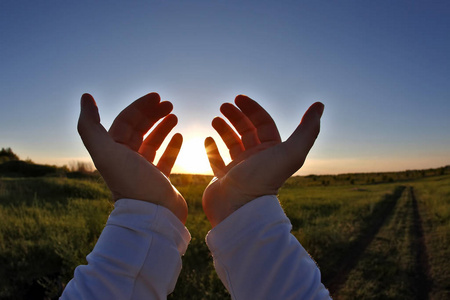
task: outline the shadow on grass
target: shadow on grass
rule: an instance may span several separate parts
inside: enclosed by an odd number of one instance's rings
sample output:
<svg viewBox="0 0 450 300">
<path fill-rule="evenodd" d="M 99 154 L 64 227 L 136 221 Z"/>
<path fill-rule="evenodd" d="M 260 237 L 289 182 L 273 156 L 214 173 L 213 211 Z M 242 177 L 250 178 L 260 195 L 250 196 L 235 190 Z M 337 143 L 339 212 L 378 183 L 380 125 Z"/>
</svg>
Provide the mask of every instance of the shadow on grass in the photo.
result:
<svg viewBox="0 0 450 300">
<path fill-rule="evenodd" d="M 360 235 L 357 239 L 350 243 L 347 249 L 330 249 L 329 255 L 331 256 L 336 255 L 335 250 L 345 251 L 345 253 L 339 261 L 339 267 L 327 270 L 323 275 L 322 281 L 332 294 L 337 291 L 342 284 L 345 283 L 350 272 L 355 266 L 361 256 L 388 218 L 393 212 L 395 206 L 398 200 L 401 196 L 406 186 L 397 186 L 392 194 L 387 194 L 382 201 L 378 202 L 374 208 L 373 213 L 366 219 Z"/>
</svg>

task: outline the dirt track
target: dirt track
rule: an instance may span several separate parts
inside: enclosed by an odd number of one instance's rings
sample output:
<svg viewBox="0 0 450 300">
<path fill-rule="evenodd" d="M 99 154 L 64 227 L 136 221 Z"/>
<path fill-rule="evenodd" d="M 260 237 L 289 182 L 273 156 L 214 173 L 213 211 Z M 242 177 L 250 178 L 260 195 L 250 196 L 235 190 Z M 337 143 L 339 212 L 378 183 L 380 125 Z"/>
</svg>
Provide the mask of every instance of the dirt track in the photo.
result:
<svg viewBox="0 0 450 300">
<path fill-rule="evenodd" d="M 357 270 L 355 274 L 361 274 L 373 281 L 379 281 L 374 285 L 382 287 L 395 281 L 407 291 L 413 299 L 427 299 L 430 291 L 429 269 L 426 245 L 424 241 L 422 221 L 419 211 L 413 188 L 400 186 L 390 195 L 386 196 L 377 206 L 374 213 L 374 217 L 367 221 L 366 231 L 355 241 L 342 262 L 339 269 L 323 278 L 323 282 L 328 288 L 335 299 L 348 299 L 340 293 L 341 289 L 345 286 L 350 279 L 352 271 Z M 394 276 L 380 279 L 373 275 L 378 272 L 380 268 L 398 268 Z"/>
</svg>

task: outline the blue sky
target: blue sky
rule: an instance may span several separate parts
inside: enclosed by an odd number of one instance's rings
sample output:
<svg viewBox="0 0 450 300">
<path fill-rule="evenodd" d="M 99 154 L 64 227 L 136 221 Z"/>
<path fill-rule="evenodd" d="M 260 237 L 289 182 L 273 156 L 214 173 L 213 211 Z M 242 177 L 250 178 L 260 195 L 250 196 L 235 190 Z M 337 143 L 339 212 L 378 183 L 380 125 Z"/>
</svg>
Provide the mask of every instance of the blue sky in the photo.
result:
<svg viewBox="0 0 450 300">
<path fill-rule="evenodd" d="M 108 128 L 117 114 L 132 101 L 149 92 L 158 92 L 163 99 L 172 101 L 179 120 L 177 130 L 183 134 L 188 147 L 182 151 L 176 171 L 193 171 L 182 164 L 199 151 L 201 156 L 194 158 L 207 162 L 202 150 L 202 140 L 209 135 L 216 136 L 210 125 L 212 118 L 219 114 L 220 103 L 232 101 L 237 94 L 246 94 L 259 102 L 272 114 L 284 139 L 294 130 L 308 106 L 318 100 L 325 104 L 321 133 L 303 169 L 299 174 L 387 171 L 436 167 L 450 164 L 450 1 L 168 1 L 0 1 L 0 147 L 10 147 L 23 159 L 29 158 L 38 163 L 61 164 L 90 160 L 76 131 L 80 96 L 85 92 L 91 93 L 97 101 L 104 126 Z"/>
</svg>

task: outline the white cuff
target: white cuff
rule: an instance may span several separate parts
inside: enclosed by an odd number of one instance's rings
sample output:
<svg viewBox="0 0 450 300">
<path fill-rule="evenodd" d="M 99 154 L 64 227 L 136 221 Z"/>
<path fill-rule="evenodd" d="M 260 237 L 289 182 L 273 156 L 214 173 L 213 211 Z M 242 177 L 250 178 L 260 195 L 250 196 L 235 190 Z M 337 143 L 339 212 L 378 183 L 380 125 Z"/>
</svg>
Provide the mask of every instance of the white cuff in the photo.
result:
<svg viewBox="0 0 450 300">
<path fill-rule="evenodd" d="M 208 232 L 206 239 L 206 243 L 215 257 L 219 257 L 223 253 L 234 247 L 235 243 L 239 243 L 243 239 L 247 239 L 250 233 L 252 233 L 264 231 L 264 227 L 268 225 L 273 226 L 274 223 L 284 223 L 289 227 L 289 232 L 292 227 L 288 218 L 282 208 L 276 195 L 267 195 L 255 199 L 240 208 L 229 216 Z M 249 218 L 250 214 L 253 217 Z"/>
<path fill-rule="evenodd" d="M 165 207 L 148 202 L 139 200 L 122 198 L 116 201 L 115 204 L 115 208 L 111 214 L 107 222 L 107 225 L 116 225 L 134 230 L 139 229 L 148 231 L 150 227 L 153 232 L 161 234 L 171 240 L 175 241 L 180 255 L 184 255 L 191 238 L 189 231 L 173 213 Z"/>
</svg>

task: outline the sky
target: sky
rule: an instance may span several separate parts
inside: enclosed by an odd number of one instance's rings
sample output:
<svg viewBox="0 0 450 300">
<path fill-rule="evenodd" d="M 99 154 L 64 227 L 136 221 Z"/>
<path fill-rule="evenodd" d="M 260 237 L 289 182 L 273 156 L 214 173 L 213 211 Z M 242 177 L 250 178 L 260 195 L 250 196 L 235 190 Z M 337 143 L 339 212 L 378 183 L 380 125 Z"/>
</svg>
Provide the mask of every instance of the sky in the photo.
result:
<svg viewBox="0 0 450 300">
<path fill-rule="evenodd" d="M 164 100 L 172 101 L 179 123 L 174 131 L 183 134 L 185 143 L 173 172 L 209 173 L 207 158 L 203 150 L 203 139 L 210 135 L 220 140 L 210 125 L 213 118 L 219 114 L 220 103 L 233 101 L 236 95 L 245 94 L 256 100 L 272 115 L 284 140 L 288 138 L 300 121 L 305 110 L 314 102 L 321 100 L 325 105 L 320 134 L 299 175 L 394 171 L 441 167 L 450 163 L 450 1 L 237 1 L 231 0 L 187 1 L 155 0 L 137 1 L 23 1 L 1 0 L 0 8 L 0 147 L 9 147 L 23 159 L 30 159 L 37 163 L 61 165 L 91 160 L 76 131 L 80 96 L 87 91 L 97 100 L 103 125 L 108 128 L 118 113 L 137 98 L 150 92 L 158 92 Z M 229 157 L 224 146 L 220 149 L 227 162 Z"/>
</svg>

